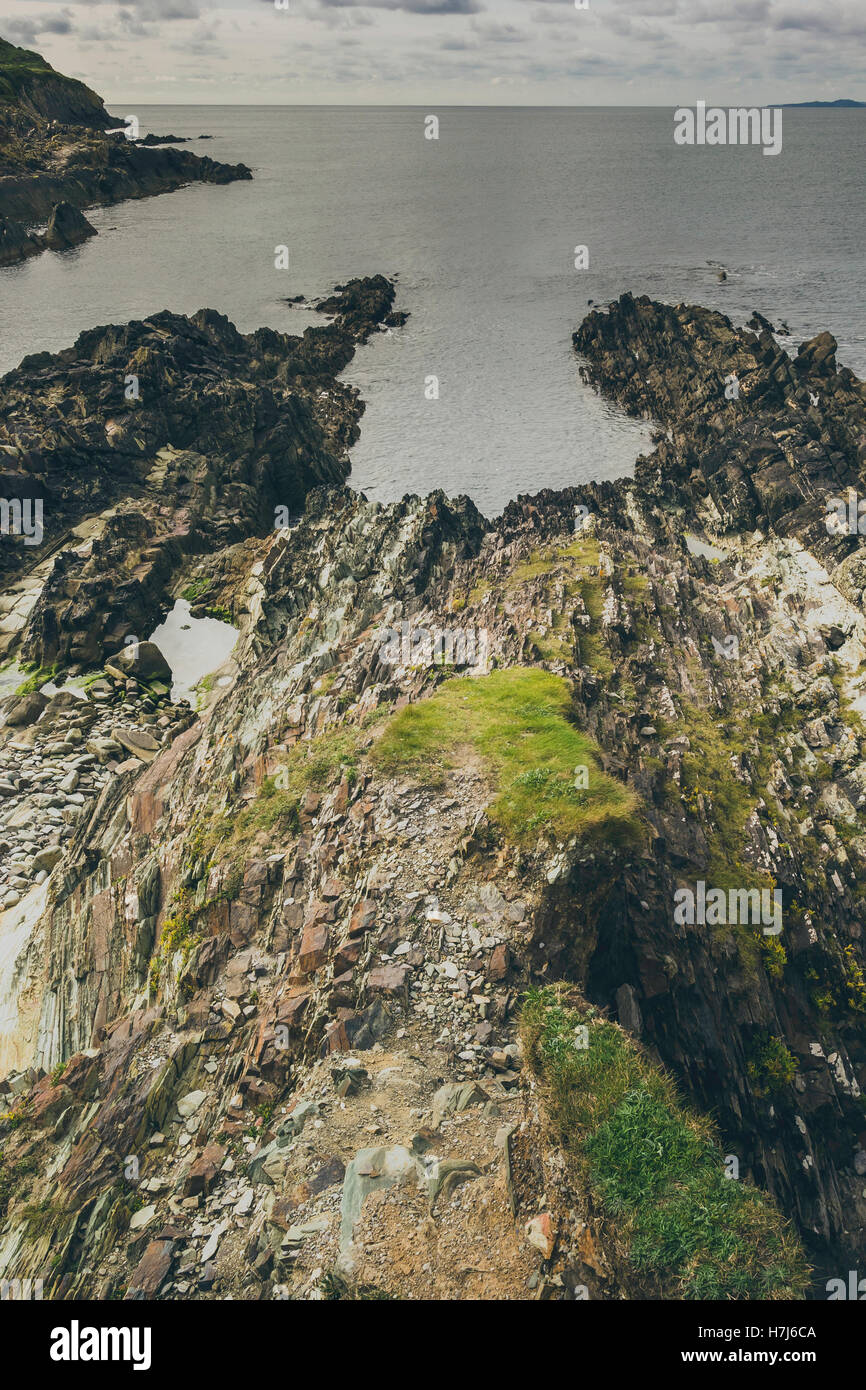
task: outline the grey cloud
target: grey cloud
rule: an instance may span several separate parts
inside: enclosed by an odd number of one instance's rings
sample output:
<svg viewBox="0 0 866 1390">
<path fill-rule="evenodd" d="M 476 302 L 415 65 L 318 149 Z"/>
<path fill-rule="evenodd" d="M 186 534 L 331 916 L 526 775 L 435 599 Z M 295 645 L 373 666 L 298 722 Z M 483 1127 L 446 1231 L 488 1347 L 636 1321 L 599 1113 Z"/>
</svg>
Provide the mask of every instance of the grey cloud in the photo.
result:
<svg viewBox="0 0 866 1390">
<path fill-rule="evenodd" d="M 619 37 L 626 37 L 637 42 L 658 41 L 664 41 L 668 36 L 663 30 L 645 20 L 634 20 L 628 16 L 614 12 L 605 17 L 604 22 L 609 29 Z"/>
<path fill-rule="evenodd" d="M 775 30 L 781 32 L 793 30 L 836 40 L 866 37 L 866 17 L 836 8 L 822 11 L 816 10 L 793 11 L 773 16 L 772 25 Z"/>
<path fill-rule="evenodd" d="M 199 0 L 125 0 L 122 12 L 134 20 L 145 23 L 167 20 L 196 19 L 201 15 Z M 92 7 L 108 4 L 114 4 L 117 0 L 77 0 L 80 4 Z"/>
<path fill-rule="evenodd" d="M 10 19 L 3 22 L 4 37 L 7 37 L 9 41 L 25 47 L 30 47 L 36 42 L 37 36 L 40 31 L 35 22 L 25 19 Z"/>
<path fill-rule="evenodd" d="M 524 31 L 513 25 L 482 21 L 483 22 L 473 21 L 472 28 L 482 41 L 494 43 L 512 43 L 526 41 L 527 35 Z"/>
<path fill-rule="evenodd" d="M 322 5 L 327 8 L 353 9 L 359 6 L 433 16 L 440 15 L 467 15 L 481 12 L 485 8 L 479 0 L 321 0 Z"/>
<path fill-rule="evenodd" d="M 33 19 L 11 19 L 3 23 L 4 34 L 8 36 L 10 40 L 26 46 L 32 45 L 40 34 L 68 35 L 74 32 L 73 13 L 69 8 L 65 10 Z"/>
</svg>

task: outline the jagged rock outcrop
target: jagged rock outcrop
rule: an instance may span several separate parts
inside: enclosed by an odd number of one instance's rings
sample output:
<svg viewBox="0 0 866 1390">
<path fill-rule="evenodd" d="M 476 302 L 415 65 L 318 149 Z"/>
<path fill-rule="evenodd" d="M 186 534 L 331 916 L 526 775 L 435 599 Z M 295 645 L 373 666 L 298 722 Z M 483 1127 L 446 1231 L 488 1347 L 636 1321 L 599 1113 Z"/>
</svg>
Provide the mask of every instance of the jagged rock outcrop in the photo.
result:
<svg viewBox="0 0 866 1390">
<path fill-rule="evenodd" d="M 716 313 L 625 299 L 578 331 L 586 372 L 631 409 L 651 414 L 662 429 L 634 479 L 517 499 L 492 523 L 467 499 L 413 498 L 381 507 L 338 486 L 312 489 L 298 525 L 240 539 L 218 512 L 202 519 L 204 546 L 228 548 L 179 563 L 231 603 L 241 632 L 231 677 L 196 718 L 171 710 L 157 754 L 144 766 L 108 753 L 98 801 L 89 800 L 46 878 L 16 904 L 15 1005 L 3 996 L 0 1027 L 22 1045 L 2 1130 L 0 1275 L 47 1278 L 50 1297 L 642 1297 L 640 1277 L 624 1265 L 543 1125 L 515 1028 L 524 989 L 560 979 L 575 984 L 601 1017 L 616 1018 L 718 1123 L 724 1152 L 795 1222 L 815 1270 L 815 1292 L 854 1260 L 865 1222 L 863 869 L 866 865 L 866 639 L 855 537 L 831 535 L 825 520 L 831 490 L 860 484 L 864 391 L 821 336 L 789 360 L 769 332 L 738 331 Z M 166 372 L 185 333 L 192 359 L 231 376 L 239 359 L 255 392 L 254 344 L 266 375 L 299 390 L 345 342 L 339 304 L 334 324 L 298 341 L 161 315 L 121 349 L 166 330 Z M 678 917 L 677 895 L 700 884 L 773 902 L 771 916 Z M 27 366 L 12 389 L 25 425 L 62 392 L 62 360 Z M 417 637 L 459 630 L 469 682 L 453 684 Z M 212 415 L 208 453 L 236 429 L 231 409 Z M 81 459 L 105 447 L 102 413 L 76 445 Z M 542 719 L 538 762 L 511 764 Z M 9 711 L 38 734 L 45 715 L 18 700 Z M 97 331 L 94 359 L 112 361 L 116 330 Z M 190 431 L 204 431 L 201 383 L 189 397 Z M 141 422 L 150 448 L 159 436 L 163 403 Z M 322 434 L 336 448 L 347 428 L 341 411 Z M 392 312 L 391 295 L 377 287 L 376 316 Z M 79 388 L 77 348 L 67 361 L 72 390 Z M 740 397 L 725 399 L 725 378 L 737 372 Z"/>
<path fill-rule="evenodd" d="M 185 555 L 215 551 L 285 523 L 280 517 L 298 514 L 311 487 L 345 479 L 362 409 L 356 391 L 335 380 L 354 352 L 358 337 L 368 335 L 390 312 L 394 292 L 391 283 L 380 276 L 366 283 L 365 313 L 347 319 L 338 311 L 333 322 L 294 338 L 266 328 L 244 337 L 222 316 L 206 309 L 191 318 L 165 312 L 127 325 L 86 331 L 67 352 L 32 355 L 0 381 L 0 455 L 6 464 L 5 497 L 37 500 L 43 510 L 39 545 L 24 536 L 7 538 L 0 556 L 0 572 L 46 567 L 37 602 L 17 626 L 0 630 L 0 653 L 17 647 L 22 658 L 43 667 L 57 662 L 88 667 L 119 647 L 128 634 L 142 635 L 167 605 L 167 587 Z"/>
<path fill-rule="evenodd" d="M 37 255 L 45 248 L 40 236 L 35 233 L 28 233 L 23 225 L 4 217 L 0 217 L 0 266 L 8 266 Z"/>
<path fill-rule="evenodd" d="M 44 233 L 26 231 L 23 225 L 4 217 L 0 219 L 0 266 L 15 264 L 37 254 L 47 248 L 57 251 L 66 250 L 96 235 L 96 230 L 78 209 L 64 200 L 53 207 Z"/>
<path fill-rule="evenodd" d="M 52 250 L 64 250 L 79 244 L 98 233 L 78 209 L 64 200 L 54 206 L 44 236 L 45 244 Z"/>
<path fill-rule="evenodd" d="M 829 535 L 821 502 L 857 480 L 866 457 L 863 417 L 866 387 L 849 369 L 835 367 L 836 341 L 827 332 L 802 345 L 793 359 L 778 345 L 766 320 L 757 315 L 749 327 L 737 330 L 723 314 L 691 306 L 668 306 L 626 294 L 605 313 L 591 312 L 574 336 L 575 348 L 586 357 L 585 376 L 632 413 L 651 417 L 665 429 L 652 454 L 638 461 L 636 479 L 676 505 L 688 507 L 713 530 L 739 532 L 769 525 L 777 535 L 800 538 L 821 559 L 851 553 L 857 539 Z"/>
</svg>

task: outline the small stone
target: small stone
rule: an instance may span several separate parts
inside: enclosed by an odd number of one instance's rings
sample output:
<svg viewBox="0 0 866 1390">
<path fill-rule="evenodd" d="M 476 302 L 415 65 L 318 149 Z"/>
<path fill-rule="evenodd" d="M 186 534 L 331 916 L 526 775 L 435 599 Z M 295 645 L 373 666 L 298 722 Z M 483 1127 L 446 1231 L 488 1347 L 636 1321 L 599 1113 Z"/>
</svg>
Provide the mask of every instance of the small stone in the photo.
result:
<svg viewBox="0 0 866 1390">
<path fill-rule="evenodd" d="M 544 1212 L 532 1218 L 526 1223 L 525 1232 L 528 1242 L 542 1253 L 544 1259 L 548 1259 L 552 1256 L 556 1241 L 556 1231 L 553 1219 L 549 1212 Z"/>
<path fill-rule="evenodd" d="M 204 1091 L 196 1090 L 189 1093 L 180 1099 L 177 1104 L 177 1110 L 181 1117 L 185 1119 L 195 1114 L 202 1104 L 207 1099 L 207 1095 Z"/>
<path fill-rule="evenodd" d="M 156 1214 L 156 1205 L 151 1205 L 142 1208 L 133 1213 L 129 1225 L 130 1230 L 136 1231 L 144 1228 L 152 1221 Z"/>
</svg>

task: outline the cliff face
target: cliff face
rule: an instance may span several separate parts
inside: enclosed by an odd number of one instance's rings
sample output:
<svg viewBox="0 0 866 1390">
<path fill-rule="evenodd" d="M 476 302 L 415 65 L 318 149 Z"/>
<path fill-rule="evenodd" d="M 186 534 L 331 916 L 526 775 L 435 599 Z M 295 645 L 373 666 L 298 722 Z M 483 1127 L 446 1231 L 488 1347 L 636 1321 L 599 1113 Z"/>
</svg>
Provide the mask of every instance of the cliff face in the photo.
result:
<svg viewBox="0 0 866 1390">
<path fill-rule="evenodd" d="M 242 634 L 225 684 L 199 714 L 166 705 L 164 721 L 130 757 L 82 730 L 91 761 L 77 768 L 87 784 L 42 883 L 31 886 L 37 834 L 21 830 L 35 793 L 20 774 L 3 833 L 30 834 L 15 845 L 16 902 L 0 917 L 0 1039 L 16 1070 L 5 1083 L 0 1274 L 45 1279 L 52 1297 L 693 1297 L 685 1273 L 661 1286 L 612 1239 L 597 1158 L 576 1164 L 557 1125 L 549 1059 L 562 1057 L 533 1014 L 517 1037 L 523 992 L 560 980 L 582 1009 L 556 1018 L 620 1027 L 603 1034 L 621 1055 L 642 1043 L 642 1068 L 665 1065 L 697 1107 L 718 1119 L 720 1148 L 740 1181 L 767 1189 L 807 1245 L 819 1291 L 827 1273 L 841 1273 L 863 1236 L 865 988 L 860 879 L 866 858 L 865 655 L 857 537 L 830 536 L 827 495 L 858 483 L 864 436 L 864 385 L 837 368 L 825 334 L 789 360 L 769 333 L 736 330 L 721 315 L 624 298 L 606 314 L 591 314 L 577 334 L 586 373 L 662 428 L 633 480 L 520 499 L 488 523 L 468 499 L 409 498 L 385 508 L 337 487 L 313 488 L 298 526 L 265 533 L 235 497 L 205 501 L 189 462 L 168 474 L 170 500 L 185 477 L 204 557 L 180 559 L 171 583 L 194 576 L 211 600 L 230 605 Z M 239 450 L 232 383 L 242 379 L 258 421 L 252 438 L 276 466 L 300 449 L 304 490 L 317 480 L 319 448 L 344 459 L 348 405 L 335 388 L 319 398 L 322 352 L 341 355 L 391 312 L 384 282 L 361 282 L 328 306 L 338 317 L 318 338 L 241 337 L 215 315 L 95 331 L 66 355 L 29 361 L 3 383 L 34 464 L 59 398 L 86 398 L 61 426 L 100 505 L 124 490 L 104 451 L 108 397 L 103 369 L 163 336 L 139 430 L 120 433 L 135 476 L 138 462 L 188 418 L 181 449 L 229 460 L 248 477 L 264 456 Z M 7 749 L 37 749 L 41 768 L 73 762 L 72 711 L 57 696 L 37 718 L 12 708 Z M 763 918 L 677 912 L 678 893 L 764 892 L 773 910 Z M 72 572 L 55 564 L 24 641 L 68 629 Z M 796 1266 L 755 1276 L 733 1263 L 721 1295 L 792 1297 L 803 1287 Z M 111 662 L 101 697 L 132 724 L 148 688 L 128 689 Z M 281 416 L 263 383 L 283 382 L 310 414 Z M 188 406 L 177 405 L 171 369 L 181 353 Z M 648 1104 L 671 1105 L 669 1091 L 643 1081 Z M 694 553 L 686 532 L 718 547 L 713 557 Z M 739 393 L 725 398 L 725 380 L 736 372 Z M 430 658 L 436 632 L 447 668 Z"/>
<path fill-rule="evenodd" d="M 78 209 L 163 193 L 195 181 L 222 183 L 253 177 L 245 164 L 230 165 L 178 149 L 154 149 L 128 140 L 123 133 L 107 134 L 118 123 L 106 112 L 100 98 L 83 84 L 57 73 L 37 55 L 0 40 L 0 266 L 15 264 L 48 248 L 56 250 L 75 244 L 75 240 L 57 239 L 34 230 L 35 225 L 51 221 L 58 203 Z"/>
<path fill-rule="evenodd" d="M 117 123 L 106 111 L 99 96 L 82 82 L 58 73 L 38 53 L 17 47 L 0 38 L 0 107 L 13 106 L 32 117 L 101 129 L 108 128 Z"/>
</svg>

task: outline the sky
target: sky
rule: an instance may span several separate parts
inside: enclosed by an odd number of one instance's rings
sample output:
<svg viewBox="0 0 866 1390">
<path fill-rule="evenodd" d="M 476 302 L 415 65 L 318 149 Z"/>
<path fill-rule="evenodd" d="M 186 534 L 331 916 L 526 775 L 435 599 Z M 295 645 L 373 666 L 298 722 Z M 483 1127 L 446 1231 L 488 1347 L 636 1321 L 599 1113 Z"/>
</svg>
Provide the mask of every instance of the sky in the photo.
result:
<svg viewBox="0 0 866 1390">
<path fill-rule="evenodd" d="M 3 0 L 0 35 L 17 44 L 37 49 L 55 67 L 88 83 L 110 103 L 231 104 L 326 103 L 444 105 L 693 105 L 700 98 L 716 105 L 771 104 L 801 100 L 866 99 L 866 0 L 582 0 L 215 0 L 73 0 Z"/>
</svg>

